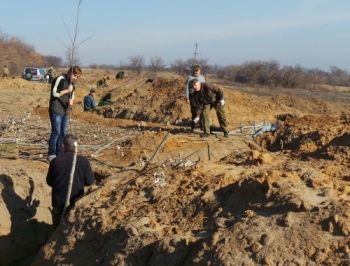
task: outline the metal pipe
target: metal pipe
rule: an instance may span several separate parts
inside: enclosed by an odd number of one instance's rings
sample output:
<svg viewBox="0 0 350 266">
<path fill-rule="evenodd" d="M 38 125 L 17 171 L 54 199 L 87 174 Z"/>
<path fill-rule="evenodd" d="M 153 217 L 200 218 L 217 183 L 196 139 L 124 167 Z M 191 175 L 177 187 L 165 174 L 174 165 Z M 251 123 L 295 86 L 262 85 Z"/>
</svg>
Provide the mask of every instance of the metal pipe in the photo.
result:
<svg viewBox="0 0 350 266">
<path fill-rule="evenodd" d="M 149 161 L 149 162 L 153 161 L 154 157 L 155 158 L 159 151 L 165 143 L 170 133 L 170 129 L 167 134 L 164 138 L 161 143 L 158 147 L 156 151 L 153 155 Z"/>
</svg>

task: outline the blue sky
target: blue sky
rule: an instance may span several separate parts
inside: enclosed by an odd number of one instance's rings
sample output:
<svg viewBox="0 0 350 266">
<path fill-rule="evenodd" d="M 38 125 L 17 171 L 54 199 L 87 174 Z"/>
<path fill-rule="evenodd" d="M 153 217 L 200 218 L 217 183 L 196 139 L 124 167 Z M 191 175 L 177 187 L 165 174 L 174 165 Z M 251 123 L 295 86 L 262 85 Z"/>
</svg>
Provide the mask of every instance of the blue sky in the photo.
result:
<svg viewBox="0 0 350 266">
<path fill-rule="evenodd" d="M 186 60 L 193 57 L 197 42 L 197 58 L 208 59 L 208 63 L 220 65 L 241 64 L 247 61 L 262 61 L 277 60 L 282 66 L 300 64 L 304 67 L 328 70 L 331 65 L 350 71 L 350 0 L 218 0 L 214 1 L 180 0 L 171 1 L 157 0 L 83 0 L 80 9 L 78 43 L 92 37 L 80 45 L 78 49 L 80 61 L 84 66 L 95 63 L 117 65 L 129 62 L 129 56 L 143 55 L 148 65 L 150 57 L 157 55 L 162 57 L 167 65 L 178 59 Z M 43 1 L 11 0 L 2 1 L 0 11 L 0 29 L 3 33 L 21 38 L 27 43 L 33 45 L 39 54 L 65 57 L 66 47 L 70 42 L 64 22 L 73 36 L 77 14 L 78 0 Z"/>
</svg>

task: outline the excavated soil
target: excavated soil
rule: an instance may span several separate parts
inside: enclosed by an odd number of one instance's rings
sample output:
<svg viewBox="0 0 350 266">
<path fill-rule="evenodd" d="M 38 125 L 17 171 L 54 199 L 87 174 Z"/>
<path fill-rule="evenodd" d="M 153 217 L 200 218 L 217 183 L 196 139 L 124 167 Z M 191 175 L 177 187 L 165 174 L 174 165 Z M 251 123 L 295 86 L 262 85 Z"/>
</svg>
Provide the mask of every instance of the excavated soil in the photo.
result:
<svg viewBox="0 0 350 266">
<path fill-rule="evenodd" d="M 350 171 L 349 106 L 321 100 L 315 90 L 313 100 L 276 92 L 274 96 L 257 96 L 236 90 L 234 86 L 225 86 L 226 112 L 231 136 L 227 140 L 219 130 L 214 110 L 210 113 L 214 134 L 204 139 L 199 137 L 199 129 L 192 133 L 188 129 L 190 118 L 189 106 L 184 102 L 183 91 L 184 78 L 157 78 L 153 83 L 146 83 L 146 78 L 127 77 L 121 80 L 111 79 L 108 87 L 97 89 L 97 100 L 108 92 L 112 94 L 113 104 L 99 108 L 92 113 L 83 112 L 82 99 L 101 77 L 90 73 L 79 79 L 75 102 L 72 110 L 68 132 L 79 136 L 78 151 L 89 158 L 95 174 L 95 183 L 86 190 L 86 196 L 79 200 L 57 229 L 52 228 L 50 190 L 45 181 L 48 164 L 46 157 L 50 126 L 47 111 L 50 88 L 48 84 L 30 82 L 18 78 L 6 80 L 0 79 L 0 213 L 0 265 L 232 265 L 350 265 Z M 265 132 L 253 139 L 251 134 L 265 124 L 279 124 L 280 128 L 274 132 Z"/>
</svg>

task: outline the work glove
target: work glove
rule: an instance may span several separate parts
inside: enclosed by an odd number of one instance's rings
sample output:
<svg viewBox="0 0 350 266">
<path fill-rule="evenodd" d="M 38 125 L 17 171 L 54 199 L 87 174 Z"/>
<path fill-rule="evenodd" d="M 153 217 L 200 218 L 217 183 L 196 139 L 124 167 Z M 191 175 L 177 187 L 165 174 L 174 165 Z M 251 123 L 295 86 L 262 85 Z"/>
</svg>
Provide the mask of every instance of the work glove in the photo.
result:
<svg viewBox="0 0 350 266">
<path fill-rule="evenodd" d="M 225 104 L 224 100 L 220 100 L 219 103 L 218 101 L 215 107 L 216 110 L 218 110 L 222 108 L 223 108 L 224 104 Z"/>
<path fill-rule="evenodd" d="M 193 119 L 193 121 L 194 123 L 198 123 L 200 119 L 201 118 L 197 117 Z"/>
</svg>

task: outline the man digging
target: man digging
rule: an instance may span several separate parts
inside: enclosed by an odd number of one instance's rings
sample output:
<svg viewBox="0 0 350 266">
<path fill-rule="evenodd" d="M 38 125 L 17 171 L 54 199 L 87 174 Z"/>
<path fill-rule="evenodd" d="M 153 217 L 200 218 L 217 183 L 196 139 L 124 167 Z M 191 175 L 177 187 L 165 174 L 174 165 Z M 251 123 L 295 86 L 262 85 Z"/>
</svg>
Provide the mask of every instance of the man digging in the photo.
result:
<svg viewBox="0 0 350 266">
<path fill-rule="evenodd" d="M 196 116 L 193 120 L 194 123 L 198 123 L 200 119 L 200 115 L 203 114 L 203 121 L 204 131 L 201 137 L 208 137 L 210 133 L 210 127 L 209 116 L 211 108 L 215 108 L 219 123 L 221 128 L 224 133 L 224 137 L 228 138 L 229 137 L 227 129 L 227 125 L 224 105 L 225 107 L 224 95 L 223 88 L 218 85 L 210 83 L 201 83 L 197 78 L 190 80 L 190 86 L 194 88 L 194 99 L 196 106 Z"/>
</svg>

